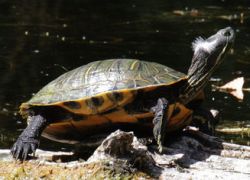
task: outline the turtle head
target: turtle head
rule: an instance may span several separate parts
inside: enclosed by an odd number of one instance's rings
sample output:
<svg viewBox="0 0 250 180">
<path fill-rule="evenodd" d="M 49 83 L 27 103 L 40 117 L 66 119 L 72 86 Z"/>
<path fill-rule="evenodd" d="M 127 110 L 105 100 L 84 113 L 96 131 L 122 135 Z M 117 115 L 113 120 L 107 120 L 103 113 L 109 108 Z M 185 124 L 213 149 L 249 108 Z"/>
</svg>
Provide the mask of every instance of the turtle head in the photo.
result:
<svg viewBox="0 0 250 180">
<path fill-rule="evenodd" d="M 192 60 L 191 65 L 188 71 L 188 85 L 184 88 L 184 92 L 181 92 L 183 96 L 191 100 L 195 94 L 203 88 L 207 82 L 213 72 L 216 68 L 222 61 L 225 55 L 231 47 L 234 41 L 235 35 L 234 30 L 230 27 L 228 27 L 220 30 L 215 34 L 206 39 L 199 37 L 192 43 L 194 54 Z M 189 101 L 188 99 L 184 101 Z"/>
</svg>

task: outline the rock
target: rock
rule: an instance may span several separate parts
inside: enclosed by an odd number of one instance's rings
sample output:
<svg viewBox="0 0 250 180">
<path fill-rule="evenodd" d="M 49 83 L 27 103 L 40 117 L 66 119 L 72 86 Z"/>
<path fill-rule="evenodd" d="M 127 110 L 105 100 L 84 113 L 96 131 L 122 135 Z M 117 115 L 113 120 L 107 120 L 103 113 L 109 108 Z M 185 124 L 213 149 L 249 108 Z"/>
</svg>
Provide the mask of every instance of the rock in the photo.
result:
<svg viewBox="0 0 250 180">
<path fill-rule="evenodd" d="M 88 159 L 86 162 L 75 161 L 63 162 L 59 163 L 62 157 L 73 157 L 74 153 L 54 152 L 50 152 L 38 150 L 36 153 L 37 160 L 30 160 L 27 162 L 50 165 L 52 170 L 54 166 L 57 167 L 61 166 L 67 169 L 72 168 L 72 172 L 76 168 L 80 173 L 79 168 L 85 172 L 87 167 L 95 167 L 93 172 L 101 170 L 101 173 L 109 174 L 109 177 L 118 177 L 125 174 L 127 178 L 138 172 L 143 172 L 145 178 L 145 174 L 151 178 L 170 179 L 241 179 L 250 179 L 250 147 L 227 143 L 216 137 L 204 134 L 196 129 L 191 128 L 187 128 L 180 136 L 167 136 L 169 140 L 164 148 L 162 153 L 158 152 L 157 145 L 146 145 L 138 140 L 132 132 L 126 132 L 118 130 L 108 136 Z M 1 161 L 13 161 L 9 154 L 9 150 L 1 150 L 0 155 Z M 88 177 L 92 177 L 91 172 Z"/>
<path fill-rule="evenodd" d="M 88 160 L 87 162 L 95 162 L 106 161 L 113 164 L 115 167 L 116 165 L 114 164 L 121 164 L 125 165 L 125 163 L 127 167 L 131 167 L 130 171 L 134 171 L 134 168 L 141 170 L 143 170 L 149 172 L 149 170 L 153 167 L 155 168 L 154 169 L 158 171 L 157 167 L 153 158 L 147 147 L 140 142 L 138 141 L 137 137 L 134 136 L 133 132 L 126 132 L 118 130 L 109 135 L 96 150 L 93 154 Z"/>
<path fill-rule="evenodd" d="M 0 149 L 0 161 L 5 161 L 6 162 L 14 160 L 13 159 L 11 155 L 10 154 L 10 150 L 8 149 Z"/>
</svg>

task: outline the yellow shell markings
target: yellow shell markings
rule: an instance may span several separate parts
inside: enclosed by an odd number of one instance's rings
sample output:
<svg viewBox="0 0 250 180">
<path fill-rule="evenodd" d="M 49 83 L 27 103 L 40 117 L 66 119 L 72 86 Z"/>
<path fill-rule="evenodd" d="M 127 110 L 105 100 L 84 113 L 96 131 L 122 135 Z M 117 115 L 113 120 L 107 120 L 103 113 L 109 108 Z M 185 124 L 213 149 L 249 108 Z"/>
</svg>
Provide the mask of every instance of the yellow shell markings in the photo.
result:
<svg viewBox="0 0 250 180">
<path fill-rule="evenodd" d="M 168 86 L 170 85 L 186 79 L 186 75 L 160 64 L 130 59 L 112 59 L 110 60 L 98 61 L 90 63 L 63 74 L 40 90 L 31 100 L 21 105 L 21 111 L 25 110 L 32 106 L 51 106 L 58 105 L 72 112 L 82 114 L 93 114 L 109 110 L 115 107 L 125 105 L 133 100 L 137 90 L 142 89 L 145 91 L 149 91 L 161 86 Z M 115 93 L 121 94 L 124 98 L 120 101 L 113 101 L 110 99 Z M 94 105 L 97 103 L 98 106 Z"/>
<path fill-rule="evenodd" d="M 193 112 L 191 109 L 189 109 L 182 104 L 177 102 L 174 104 L 170 105 L 170 109 L 171 113 L 170 117 L 171 117 L 167 125 L 167 132 L 171 132 L 182 128 L 190 124 L 192 119 L 192 116 L 191 116 Z M 177 113 L 174 113 L 175 110 L 178 110 Z"/>
<path fill-rule="evenodd" d="M 133 90 L 129 90 L 125 89 L 126 90 L 116 91 L 112 91 L 99 94 L 93 97 L 89 97 L 81 99 L 74 100 L 62 102 L 58 102 L 49 104 L 36 104 L 22 103 L 20 107 L 21 113 L 31 107 L 38 106 L 58 106 L 63 108 L 71 112 L 78 114 L 89 115 L 101 113 L 117 107 L 122 107 L 127 104 L 133 101 L 133 100 L 136 95 L 137 91 Z"/>
<path fill-rule="evenodd" d="M 130 67 L 129 67 L 130 70 L 134 70 L 136 66 L 136 65 L 138 66 L 139 62 L 138 60 L 135 60 L 134 62 L 131 63 Z M 138 67 L 137 67 L 138 68 Z"/>
<path fill-rule="evenodd" d="M 186 78 L 181 78 L 183 79 L 179 79 L 179 81 L 170 83 L 171 84 L 162 84 L 149 86 L 141 88 L 127 89 L 112 91 L 104 92 L 96 95 L 96 96 L 77 99 L 72 100 L 68 101 L 65 101 L 47 104 L 32 103 L 26 102 L 27 103 L 22 103 L 20 107 L 20 112 L 23 116 L 27 115 L 25 111 L 31 107 L 38 106 L 59 106 L 71 112 L 78 114 L 88 115 L 100 113 L 107 111 L 114 108 L 121 107 L 122 107 L 129 103 L 133 101 L 138 91 L 138 90 L 143 89 L 144 92 L 147 92 L 152 91 L 157 88 L 163 86 L 171 86 L 171 85 L 181 81 L 186 80 Z M 104 103 L 100 106 L 91 106 L 87 105 L 87 102 L 92 102 L 92 98 L 98 99 L 102 99 Z M 117 100 L 115 101 L 110 98 L 111 97 L 117 93 L 124 97 L 121 101 Z"/>
<path fill-rule="evenodd" d="M 87 116 L 82 120 L 80 119 L 76 121 L 72 119 L 67 119 L 63 121 L 55 123 L 50 124 L 43 132 L 43 136 L 53 140 L 61 142 L 72 143 L 72 144 L 77 143 L 77 141 L 73 139 L 63 139 L 71 136 L 72 134 L 73 138 L 75 134 L 84 136 L 93 135 L 94 132 L 100 132 L 100 130 L 104 128 L 109 129 L 112 124 L 119 123 L 138 123 L 137 118 L 133 116 L 127 114 L 124 110 L 125 109 L 120 109 L 120 110 L 112 112 L 106 115 L 93 115 Z"/>
<path fill-rule="evenodd" d="M 166 66 L 158 65 L 160 67 L 152 68 L 158 64 L 146 62 L 138 61 L 135 62 L 139 62 L 136 69 L 129 70 L 130 64 L 135 61 L 130 60 L 109 60 L 107 61 L 101 61 L 89 64 L 76 69 L 65 74 L 50 83 L 38 92 L 30 101 L 30 103 L 40 102 L 46 104 L 58 101 L 66 101 L 70 99 L 78 99 L 84 97 L 90 96 L 94 96 L 100 93 L 109 91 L 125 89 L 142 88 L 147 87 L 145 86 L 159 85 L 160 80 L 162 84 L 168 84 L 171 82 L 176 82 L 185 75 L 181 73 L 175 72 L 178 76 L 177 78 L 172 76 L 175 76 L 172 72 L 171 75 L 168 67 L 166 72 Z M 142 86 L 137 83 L 135 88 L 133 81 L 140 82 L 144 82 Z M 108 70 L 104 68 L 107 63 L 109 67 Z M 159 78 L 157 83 L 153 77 Z M 150 70 L 148 67 L 150 64 Z M 75 96 L 77 98 L 72 98 Z M 77 92 L 79 93 L 72 93 Z"/>
<path fill-rule="evenodd" d="M 141 121 L 140 119 L 150 118 L 153 119 L 153 113 L 149 112 L 137 114 L 128 114 L 124 109 L 121 109 L 102 115 L 97 114 L 97 115 L 84 116 L 83 119 L 79 119 L 76 121 L 72 118 L 59 122 L 50 124 L 44 131 L 43 136 L 52 139 L 63 142 L 72 143 L 76 143 L 75 141 L 64 139 L 66 140 L 62 140 L 61 137 L 68 137 L 69 134 L 75 133 L 80 134 L 84 136 L 86 135 L 90 135 L 95 131 L 99 131 L 101 127 L 105 128 L 109 128 L 113 124 L 118 123 L 140 123 Z M 169 120 L 167 126 L 167 132 L 171 132 L 179 129 L 189 124 L 191 120 L 192 110 L 188 109 L 183 105 L 177 102 L 169 106 L 169 110 L 166 112 L 169 116 Z M 143 128 L 152 128 L 153 126 L 151 119 L 150 121 L 146 121 L 141 124 Z"/>
</svg>

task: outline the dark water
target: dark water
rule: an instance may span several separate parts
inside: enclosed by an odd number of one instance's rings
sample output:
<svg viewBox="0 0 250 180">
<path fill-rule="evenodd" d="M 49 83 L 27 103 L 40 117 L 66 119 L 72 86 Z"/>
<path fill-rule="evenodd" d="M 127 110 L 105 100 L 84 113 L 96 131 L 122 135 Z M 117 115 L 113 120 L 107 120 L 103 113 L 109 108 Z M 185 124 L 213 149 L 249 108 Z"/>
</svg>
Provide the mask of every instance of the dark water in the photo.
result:
<svg viewBox="0 0 250 180">
<path fill-rule="evenodd" d="M 228 56 L 226 60 L 214 74 L 212 79 L 218 79 L 220 82 L 210 82 L 206 89 L 208 107 L 218 109 L 221 115 L 221 124 L 228 122 L 232 124 L 242 124 L 250 126 L 250 93 L 245 93 L 245 98 L 241 102 L 227 94 L 211 91 L 211 84 L 221 84 L 243 75 L 246 79 L 245 87 L 250 87 L 250 19 L 250 2 L 246 0 L 220 0 L 209 1 L 191 0 L 180 1 L 170 0 L 149 1 L 141 0 L 74 0 L 70 1 L 64 0 L 57 0 L 53 1 L 47 0 L 40 1 L 32 0 L 0 0 L 0 7 L 0 139 L 0 147 L 8 148 L 26 124 L 18 114 L 18 107 L 20 103 L 27 100 L 44 85 L 66 71 L 95 60 L 114 58 L 135 58 L 159 62 L 186 73 L 192 56 L 191 43 L 195 37 L 200 36 L 206 37 L 227 26 L 232 26 L 236 31 L 237 36 L 233 52 Z M 249 136 L 235 136 L 239 142 L 249 143 Z M 229 141 L 233 137 L 221 135 Z"/>
</svg>

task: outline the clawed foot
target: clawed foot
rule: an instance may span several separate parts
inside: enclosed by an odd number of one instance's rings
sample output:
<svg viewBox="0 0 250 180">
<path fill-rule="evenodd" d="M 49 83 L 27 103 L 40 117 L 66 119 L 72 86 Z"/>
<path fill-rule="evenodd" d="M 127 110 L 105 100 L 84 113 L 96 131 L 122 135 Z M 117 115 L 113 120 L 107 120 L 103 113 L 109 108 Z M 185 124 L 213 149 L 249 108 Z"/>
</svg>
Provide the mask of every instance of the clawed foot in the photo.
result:
<svg viewBox="0 0 250 180">
<path fill-rule="evenodd" d="M 163 98 L 159 98 L 157 102 L 156 106 L 152 107 L 151 110 L 154 114 L 153 124 L 154 126 L 153 131 L 154 137 L 158 145 L 159 152 L 162 152 L 163 147 L 162 146 L 163 143 L 165 138 L 166 131 L 168 119 L 166 111 L 167 113 L 168 111 L 168 103 L 167 99 Z"/>
<path fill-rule="evenodd" d="M 39 140 L 29 137 L 24 137 L 20 136 L 17 140 L 13 146 L 11 150 L 11 153 L 15 159 L 18 159 L 22 161 L 26 160 L 28 156 L 28 154 L 30 154 L 34 153 L 38 146 L 39 142 Z"/>
<path fill-rule="evenodd" d="M 18 159 L 22 161 L 26 160 L 28 156 L 28 154 L 34 153 L 37 148 L 38 148 L 39 142 L 40 137 L 42 132 L 47 125 L 47 121 L 46 120 L 43 116 L 38 114 L 39 115 L 33 116 L 29 116 L 28 118 L 30 119 L 29 122 L 28 126 L 26 128 L 19 137 L 16 142 L 13 146 L 11 150 L 11 153 L 15 159 Z"/>
</svg>

